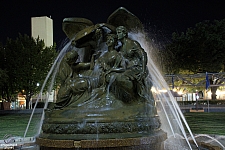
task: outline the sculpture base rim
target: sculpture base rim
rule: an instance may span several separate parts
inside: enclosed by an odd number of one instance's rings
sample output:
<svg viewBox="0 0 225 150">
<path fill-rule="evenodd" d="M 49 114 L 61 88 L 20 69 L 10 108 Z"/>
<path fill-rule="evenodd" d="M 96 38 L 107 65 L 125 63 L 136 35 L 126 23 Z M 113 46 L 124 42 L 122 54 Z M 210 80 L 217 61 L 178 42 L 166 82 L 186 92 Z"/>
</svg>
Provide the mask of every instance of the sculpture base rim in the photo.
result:
<svg viewBox="0 0 225 150">
<path fill-rule="evenodd" d="M 152 149 L 163 150 L 164 146 L 164 142 L 167 138 L 167 134 L 163 130 L 159 130 L 153 134 L 151 134 L 148 136 L 139 137 L 127 138 L 117 139 L 113 139 L 83 140 L 78 140 L 80 141 L 74 140 L 59 140 L 43 138 L 36 138 L 36 144 L 40 145 L 40 150 L 50 150 L 55 149 L 53 150 L 62 149 L 80 149 L 78 150 L 87 149 L 97 149 L 95 148 L 102 149 L 107 149 L 105 148 L 112 149 L 124 150 L 129 149 L 139 149 L 146 150 L 150 148 Z"/>
</svg>

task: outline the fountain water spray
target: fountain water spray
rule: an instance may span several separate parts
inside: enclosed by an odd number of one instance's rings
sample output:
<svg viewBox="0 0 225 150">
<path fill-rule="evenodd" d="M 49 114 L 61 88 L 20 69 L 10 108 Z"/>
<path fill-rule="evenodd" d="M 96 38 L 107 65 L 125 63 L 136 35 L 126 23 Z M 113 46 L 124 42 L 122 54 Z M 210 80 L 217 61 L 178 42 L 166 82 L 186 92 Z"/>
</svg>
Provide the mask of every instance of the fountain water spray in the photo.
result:
<svg viewBox="0 0 225 150">
<path fill-rule="evenodd" d="M 121 96 L 114 94 L 110 87 L 117 87 L 118 82 L 116 77 L 112 76 L 110 83 L 109 81 L 107 88 L 104 84 L 104 88 L 98 86 L 99 78 L 95 76 L 99 73 L 94 71 L 90 74 L 90 78 L 86 73 L 78 75 L 78 78 L 82 78 L 84 83 L 87 81 L 94 88 L 91 92 L 89 87 L 84 93 L 76 95 L 73 93 L 75 96 L 74 100 L 69 107 L 64 107 L 60 110 L 51 110 L 47 113 L 47 119 L 43 125 L 43 121 L 46 116 L 43 110 L 42 114 L 41 125 L 38 131 L 37 139 L 43 148 L 58 146 L 57 148 L 62 148 L 61 142 L 74 145 L 68 148 L 76 148 L 80 149 L 85 148 L 99 148 L 96 146 L 105 147 L 114 147 L 129 146 L 133 148 L 137 148 L 141 147 L 147 149 L 153 145 L 160 148 L 165 139 L 165 133 L 161 131 L 158 117 L 154 112 L 154 106 L 148 106 L 152 103 L 148 101 L 151 96 L 145 96 L 147 105 L 145 103 L 141 103 L 142 99 L 134 105 L 131 103 L 127 103 L 120 99 L 116 98 Z M 198 145 L 177 103 L 169 89 L 169 88 L 152 58 L 152 54 L 154 50 L 153 44 L 148 40 L 145 34 L 140 32 L 138 33 L 130 33 L 129 38 L 139 42 L 141 46 L 147 52 L 148 58 L 148 64 L 149 78 L 150 82 L 156 90 L 166 89 L 167 95 L 162 93 L 154 94 L 156 102 L 158 100 L 157 107 L 159 116 L 162 123 L 162 129 L 167 132 L 169 141 L 172 138 L 176 139 L 173 143 L 165 142 L 174 145 L 179 145 L 179 139 L 184 140 L 185 138 L 186 144 L 182 149 L 187 149 L 187 146 L 192 149 L 185 131 L 185 126 L 188 131 L 197 148 Z M 44 88 L 49 79 L 51 79 L 51 84 L 48 91 L 50 92 L 52 89 L 57 71 L 65 53 L 71 50 L 71 40 L 60 52 L 46 78 L 41 90 L 40 94 L 42 94 Z M 87 32 L 83 32 L 85 37 L 90 30 L 90 35 L 95 32 L 97 26 L 89 26 Z M 38 101 L 37 100 L 26 129 L 24 136 L 25 137 L 28 129 Z M 44 110 L 47 109 L 48 104 L 48 100 L 46 99 Z M 50 139 L 46 138 L 46 134 L 51 135 Z M 57 141 L 61 141 L 59 143 L 51 145 L 51 144 Z M 161 139 L 158 141 L 154 141 L 150 139 Z M 125 11 L 122 7 L 119 11 Z M 98 39 L 97 45 L 101 45 Z M 128 16 L 132 18 L 133 17 L 130 13 Z M 113 15 L 109 17 L 113 20 Z M 120 85 L 119 89 L 125 85 Z M 110 108 L 108 104 L 110 98 Z M 142 143 L 139 145 L 134 145 L 138 143 Z M 103 51 L 101 55 L 105 55 Z M 130 145 L 126 145 L 126 143 L 130 143 Z M 43 133 L 40 132 L 42 128 Z M 131 99 L 125 99 L 128 101 Z"/>
</svg>

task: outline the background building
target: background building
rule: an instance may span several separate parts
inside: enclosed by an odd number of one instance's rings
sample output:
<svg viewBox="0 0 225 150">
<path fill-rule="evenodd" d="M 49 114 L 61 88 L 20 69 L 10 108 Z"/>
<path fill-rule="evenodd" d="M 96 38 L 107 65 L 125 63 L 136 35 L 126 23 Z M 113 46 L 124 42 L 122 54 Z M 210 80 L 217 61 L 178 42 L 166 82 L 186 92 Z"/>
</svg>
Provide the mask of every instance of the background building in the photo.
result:
<svg viewBox="0 0 225 150">
<path fill-rule="evenodd" d="M 34 38 L 38 38 L 39 36 L 39 38 L 44 40 L 46 46 L 52 46 L 53 44 L 53 21 L 52 19 L 47 17 L 48 16 L 45 16 L 41 17 L 32 17 L 31 20 L 31 36 Z"/>
</svg>

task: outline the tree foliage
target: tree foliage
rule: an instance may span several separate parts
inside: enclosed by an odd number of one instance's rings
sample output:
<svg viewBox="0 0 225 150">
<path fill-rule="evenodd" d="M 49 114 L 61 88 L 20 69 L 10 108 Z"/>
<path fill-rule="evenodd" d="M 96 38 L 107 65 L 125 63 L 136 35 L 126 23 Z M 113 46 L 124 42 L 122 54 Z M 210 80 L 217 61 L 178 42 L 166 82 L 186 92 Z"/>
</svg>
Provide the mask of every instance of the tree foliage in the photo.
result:
<svg viewBox="0 0 225 150">
<path fill-rule="evenodd" d="M 224 70 L 225 56 L 224 49 L 225 51 L 225 19 L 219 21 L 218 20 L 201 22 L 196 24 L 194 28 L 188 28 L 185 34 L 183 31 L 181 34 L 177 33 L 173 33 L 172 42 L 171 44 L 167 45 L 166 49 L 172 53 L 172 55 L 166 55 L 172 60 L 166 64 L 168 69 L 170 66 L 170 73 L 178 72 L 181 70 L 188 70 L 195 73 L 200 72 L 218 72 Z"/>
<path fill-rule="evenodd" d="M 197 23 L 194 28 L 188 28 L 185 33 L 183 31 L 181 34 L 177 33 L 173 33 L 172 38 L 172 43 L 166 46 L 167 51 L 172 54 L 166 56 L 172 61 L 166 62 L 167 73 L 173 74 L 176 73 L 180 73 L 184 70 L 195 73 L 214 72 L 219 72 L 224 71 L 225 57 L 225 52 L 224 54 L 225 46 L 225 19 L 219 21 L 218 20 L 210 21 L 207 20 L 203 22 Z M 215 87 L 211 87 L 212 99 L 216 99 L 216 93 L 217 87 L 213 86 Z M 212 78 L 210 82 L 212 83 Z"/>
<path fill-rule="evenodd" d="M 45 47 L 44 41 L 39 39 L 30 38 L 29 36 L 25 35 L 24 36 L 20 34 L 16 40 L 8 39 L 3 49 L 1 49 L 1 53 L 3 53 L 1 59 L 4 63 L 0 68 L 6 72 L 9 79 L 6 84 L 3 85 L 5 95 L 1 95 L 9 101 L 9 97 L 20 92 L 27 96 L 26 97 L 27 105 L 32 96 L 40 91 L 40 87 L 36 86 L 38 82 L 41 86 L 42 85 L 56 55 L 55 46 Z"/>
</svg>

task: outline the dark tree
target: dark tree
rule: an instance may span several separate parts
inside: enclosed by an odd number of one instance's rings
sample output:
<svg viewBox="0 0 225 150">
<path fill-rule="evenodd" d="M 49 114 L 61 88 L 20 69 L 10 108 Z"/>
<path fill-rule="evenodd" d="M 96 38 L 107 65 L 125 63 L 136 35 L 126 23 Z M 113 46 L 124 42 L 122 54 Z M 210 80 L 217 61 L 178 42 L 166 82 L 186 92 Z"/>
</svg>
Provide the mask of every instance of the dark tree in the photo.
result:
<svg viewBox="0 0 225 150">
<path fill-rule="evenodd" d="M 26 106 L 28 109 L 30 99 L 33 95 L 38 93 L 40 90 L 40 85 L 38 88 L 37 83 L 41 85 L 44 81 L 47 74 L 51 66 L 56 55 L 55 46 L 46 47 L 43 40 L 31 38 L 26 35 L 20 35 L 16 40 L 8 39 L 4 48 L 4 65 L 3 69 L 5 69 L 9 78 L 8 83 L 3 87 L 7 87 L 5 91 L 10 91 L 9 95 L 21 92 L 25 96 L 26 102 Z"/>
<path fill-rule="evenodd" d="M 185 70 L 189 70 L 196 73 L 199 72 L 216 72 L 224 70 L 225 56 L 224 50 L 225 48 L 225 18 L 224 20 L 218 21 L 216 20 L 212 22 L 208 21 L 202 22 L 196 24 L 195 28 L 188 28 L 186 32 L 181 34 L 173 33 L 172 42 L 171 44 L 167 45 L 167 49 L 173 53 L 173 58 L 171 64 L 173 67 L 174 71 Z"/>
<path fill-rule="evenodd" d="M 173 53 L 169 57 L 172 61 L 166 65 L 173 69 L 170 73 L 179 73 L 180 70 L 188 70 L 195 73 L 202 72 L 217 72 L 224 71 L 225 57 L 225 52 L 224 54 L 225 46 L 225 19 L 219 21 L 218 20 L 201 22 L 196 24 L 195 28 L 188 28 L 186 32 L 181 34 L 173 33 L 172 42 L 171 44 L 167 45 L 167 50 Z M 214 91 L 212 96 L 215 100 L 215 89 L 211 90 Z"/>
</svg>

